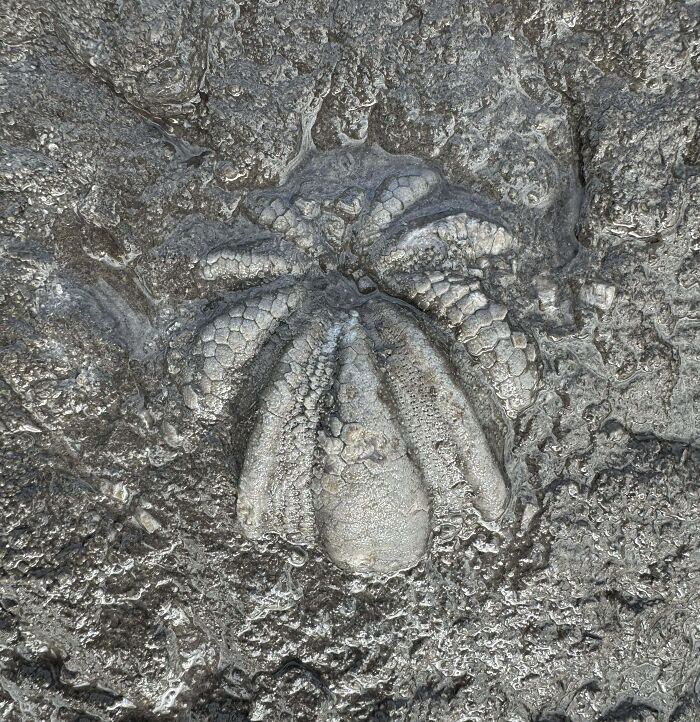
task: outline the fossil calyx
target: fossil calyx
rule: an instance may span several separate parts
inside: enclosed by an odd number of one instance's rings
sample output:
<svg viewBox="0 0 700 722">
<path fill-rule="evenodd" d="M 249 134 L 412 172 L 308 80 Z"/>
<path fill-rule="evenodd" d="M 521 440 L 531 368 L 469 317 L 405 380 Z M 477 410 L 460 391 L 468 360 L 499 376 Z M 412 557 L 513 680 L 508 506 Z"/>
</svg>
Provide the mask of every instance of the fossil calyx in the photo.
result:
<svg viewBox="0 0 700 722">
<path fill-rule="evenodd" d="M 234 418 L 252 405 L 255 415 L 247 440 L 239 483 L 238 516 L 249 539 L 275 532 L 296 543 L 321 543 L 335 564 L 355 572 L 389 573 L 414 566 L 425 553 L 433 523 L 472 504 L 486 520 L 502 514 L 508 489 L 464 382 L 451 361 L 449 344 L 466 350 L 511 416 L 532 402 L 538 382 L 533 349 L 523 334 L 510 328 L 505 307 L 485 297 L 479 278 L 492 258 L 515 254 L 517 241 L 502 227 L 478 216 L 467 201 L 418 161 L 368 149 L 318 155 L 279 190 L 251 195 L 244 207 L 248 230 L 240 240 L 212 251 L 198 263 L 203 278 L 224 284 L 235 293 L 222 312 L 205 322 L 196 334 L 183 391 L 187 407 L 206 418 L 221 420 L 231 407 Z"/>
</svg>

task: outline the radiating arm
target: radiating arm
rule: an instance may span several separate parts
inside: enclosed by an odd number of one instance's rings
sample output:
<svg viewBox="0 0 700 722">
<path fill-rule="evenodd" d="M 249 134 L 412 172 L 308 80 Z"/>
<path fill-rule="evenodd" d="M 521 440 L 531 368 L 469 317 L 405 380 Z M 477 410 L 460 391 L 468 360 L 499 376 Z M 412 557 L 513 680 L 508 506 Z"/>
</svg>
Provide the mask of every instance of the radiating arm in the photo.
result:
<svg viewBox="0 0 700 722">
<path fill-rule="evenodd" d="M 200 274 L 206 280 L 224 279 L 230 282 L 233 289 L 268 283 L 282 276 L 299 277 L 310 268 L 312 262 L 310 258 L 291 243 L 275 239 L 255 240 L 219 247 L 206 255 L 199 263 Z"/>
<path fill-rule="evenodd" d="M 534 349 L 521 332 L 513 331 L 506 319 L 508 310 L 501 304 L 493 302 L 483 294 L 479 280 L 467 278 L 457 273 L 445 273 L 433 271 L 386 276 L 381 282 L 382 288 L 388 293 L 409 302 L 423 311 L 454 336 L 479 363 L 486 377 L 504 403 L 507 413 L 514 415 L 532 403 L 537 389 L 538 377 Z"/>
<path fill-rule="evenodd" d="M 422 471 L 427 487 L 431 492 L 436 517 L 457 515 L 469 499 L 486 520 L 495 519 L 503 512 L 507 498 L 507 489 L 497 461 L 480 425 L 466 393 L 447 360 L 420 327 L 414 315 L 388 302 L 370 308 L 365 313 L 366 325 L 373 328 L 378 344 L 385 349 L 382 367 L 383 376 L 398 411 L 404 434 Z"/>
<path fill-rule="evenodd" d="M 288 286 L 253 294 L 204 325 L 197 333 L 193 345 L 187 381 L 183 389 L 184 402 L 191 409 L 205 416 L 214 417 L 221 413 L 226 403 L 235 397 L 241 383 L 246 365 L 257 356 L 281 324 L 290 317 L 303 301 L 304 291 L 297 286 Z"/>
<path fill-rule="evenodd" d="M 374 348 L 354 315 L 345 329 L 340 343 L 334 413 L 322 442 L 322 472 L 316 497 L 318 506 L 317 519 L 320 539 L 330 557 L 340 566 L 355 572 L 391 573 L 414 566 L 425 552 L 429 533 L 430 503 L 421 474 L 408 452 L 395 407 L 388 403 L 377 366 Z"/>
<path fill-rule="evenodd" d="M 320 314 L 310 320 L 305 329 L 289 343 L 261 396 L 256 424 L 249 439 L 239 484 L 238 515 L 248 538 L 257 538 L 267 533 L 276 533 L 296 543 L 312 543 L 315 538 L 314 507 L 312 497 L 312 484 L 317 465 L 317 450 L 320 424 L 328 408 L 338 338 L 343 321 L 331 318 L 328 314 Z"/>
<path fill-rule="evenodd" d="M 367 252 L 365 262 L 371 273 L 384 277 L 413 270 L 458 270 L 463 272 L 481 262 L 496 256 L 504 256 L 516 250 L 517 240 L 501 226 L 461 213 L 447 216 L 394 236 L 389 236 L 377 241 Z"/>
<path fill-rule="evenodd" d="M 373 245 L 381 232 L 390 226 L 392 222 L 428 195 L 437 187 L 439 180 L 437 174 L 429 170 L 421 170 L 387 179 L 379 188 L 365 217 L 360 222 L 360 228 L 357 235 L 356 247 L 352 249 L 356 254 L 360 254 Z"/>
</svg>

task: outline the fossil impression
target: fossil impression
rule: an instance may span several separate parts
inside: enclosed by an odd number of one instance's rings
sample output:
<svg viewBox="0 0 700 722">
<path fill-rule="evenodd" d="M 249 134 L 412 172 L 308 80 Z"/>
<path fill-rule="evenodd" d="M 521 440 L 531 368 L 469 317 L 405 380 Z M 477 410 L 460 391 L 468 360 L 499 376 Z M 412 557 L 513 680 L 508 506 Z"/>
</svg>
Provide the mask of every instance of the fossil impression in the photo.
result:
<svg viewBox="0 0 700 722">
<path fill-rule="evenodd" d="M 513 255 L 517 242 L 504 228 L 465 210 L 464 199 L 416 159 L 392 157 L 376 148 L 320 154 L 277 191 L 252 194 L 243 209 L 250 234 L 203 257 L 197 266 L 203 278 L 222 284 L 231 292 L 222 311 L 198 328 L 183 389 L 186 405 L 201 416 L 217 421 L 254 411 L 239 481 L 238 516 L 249 539 L 274 532 L 297 544 L 320 543 L 337 566 L 359 573 L 389 573 L 413 567 L 425 553 L 435 520 L 457 514 L 467 505 L 474 506 L 486 521 L 501 515 L 508 495 L 503 475 L 470 400 L 470 391 L 450 359 L 450 343 L 466 350 L 511 417 L 532 402 L 538 382 L 532 345 L 508 324 L 506 308 L 485 296 L 479 279 L 491 259 Z"/>
</svg>

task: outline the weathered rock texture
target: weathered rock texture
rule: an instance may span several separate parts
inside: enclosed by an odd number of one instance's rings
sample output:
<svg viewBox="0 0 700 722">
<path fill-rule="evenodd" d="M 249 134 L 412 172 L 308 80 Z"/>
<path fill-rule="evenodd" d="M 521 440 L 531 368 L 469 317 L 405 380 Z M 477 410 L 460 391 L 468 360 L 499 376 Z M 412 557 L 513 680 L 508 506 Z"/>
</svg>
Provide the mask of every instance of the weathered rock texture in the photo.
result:
<svg viewBox="0 0 700 722">
<path fill-rule="evenodd" d="M 136 0 L 3 0 L 0 13 L 0 719 L 10 722 L 340 720 L 479 722 L 695 721 L 700 717 L 700 493 L 700 257 L 699 8 L 695 3 L 521 0 L 504 2 Z"/>
</svg>

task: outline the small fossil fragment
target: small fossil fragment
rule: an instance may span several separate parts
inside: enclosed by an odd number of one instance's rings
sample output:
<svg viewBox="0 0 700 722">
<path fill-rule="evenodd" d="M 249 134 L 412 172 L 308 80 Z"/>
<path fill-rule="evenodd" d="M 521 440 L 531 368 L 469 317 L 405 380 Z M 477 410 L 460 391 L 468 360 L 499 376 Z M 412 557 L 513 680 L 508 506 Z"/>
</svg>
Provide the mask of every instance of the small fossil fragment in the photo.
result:
<svg viewBox="0 0 700 722">
<path fill-rule="evenodd" d="M 594 282 L 584 286 L 581 290 L 580 295 L 581 300 L 588 305 L 593 306 L 603 311 L 607 311 L 612 305 L 614 301 L 616 293 L 616 289 L 613 285 L 600 282 Z"/>
<path fill-rule="evenodd" d="M 412 159 L 392 158 L 378 151 L 356 151 L 343 187 L 342 169 L 330 152 L 305 176 L 274 193 L 254 194 L 245 205 L 247 218 L 273 235 L 258 239 L 247 239 L 208 253 L 199 264 L 203 279 L 223 279 L 237 294 L 225 311 L 205 322 L 196 333 L 183 390 L 186 405 L 201 416 L 217 422 L 241 402 L 244 387 L 253 385 L 254 415 L 239 480 L 238 517 L 250 539 L 274 532 L 298 544 L 320 543 L 334 563 L 355 573 L 391 573 L 415 566 L 425 553 L 433 525 L 472 504 L 487 521 L 500 517 L 507 500 L 507 485 L 463 381 L 451 362 L 448 344 L 456 344 L 471 356 L 511 417 L 533 402 L 538 383 L 534 349 L 522 332 L 511 330 L 505 307 L 485 296 L 476 267 L 517 250 L 516 240 L 501 226 L 443 203 L 441 178 Z M 328 173 L 327 184 L 318 169 Z"/>
</svg>

